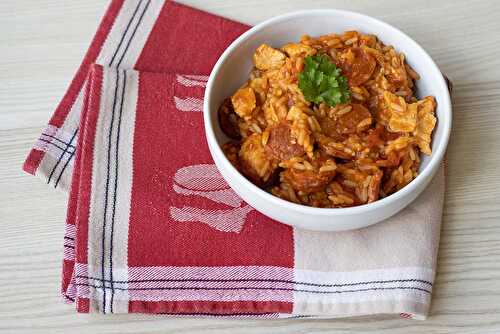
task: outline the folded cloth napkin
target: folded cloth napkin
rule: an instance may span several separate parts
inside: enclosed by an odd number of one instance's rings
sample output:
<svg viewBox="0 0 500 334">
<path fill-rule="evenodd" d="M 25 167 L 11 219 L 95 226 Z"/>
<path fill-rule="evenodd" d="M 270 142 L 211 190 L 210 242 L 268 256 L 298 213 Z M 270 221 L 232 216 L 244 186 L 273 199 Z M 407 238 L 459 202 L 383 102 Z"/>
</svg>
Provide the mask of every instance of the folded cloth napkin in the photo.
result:
<svg viewBox="0 0 500 334">
<path fill-rule="evenodd" d="M 202 98 L 206 77 L 142 72 L 93 65 L 90 72 L 85 95 L 69 203 L 64 286 L 66 296 L 77 301 L 79 312 L 143 312 L 177 314 L 214 314 L 282 316 L 344 316 L 378 313 L 406 313 L 422 317 L 427 313 L 431 294 L 442 204 L 443 175 L 439 175 L 422 196 L 405 210 L 387 221 L 362 230 L 338 233 L 311 232 L 290 228 L 261 215 L 241 200 L 226 184 L 213 165 L 203 134 L 203 122 L 200 108 L 188 102 Z"/>
<path fill-rule="evenodd" d="M 84 58 L 82 63 L 62 100 L 25 161 L 23 168 L 26 172 L 40 177 L 49 184 L 66 192 L 70 186 L 75 153 L 75 145 L 78 140 L 79 122 L 84 96 L 84 84 L 90 67 L 93 63 L 120 68 L 159 72 L 208 75 L 220 55 L 231 42 L 249 28 L 248 26 L 173 2 L 161 0 L 113 0 L 110 5 Z M 201 108 L 201 100 L 191 100 L 186 102 Z"/>
<path fill-rule="evenodd" d="M 227 185 L 215 168 L 204 137 L 201 102 L 208 72 L 225 46 L 248 27 L 171 2 L 153 1 L 112 1 L 80 69 L 46 129 L 35 145 L 24 166 L 26 171 L 39 175 L 52 185 L 70 190 L 66 227 L 62 291 L 68 301 L 75 302 L 78 312 L 124 313 L 137 312 L 179 315 L 282 317 L 340 317 L 386 313 L 423 320 L 428 314 L 435 272 L 444 190 L 444 174 L 442 168 L 426 191 L 404 210 L 386 221 L 360 230 L 336 233 L 314 232 L 295 229 L 271 220 L 246 204 Z"/>
</svg>

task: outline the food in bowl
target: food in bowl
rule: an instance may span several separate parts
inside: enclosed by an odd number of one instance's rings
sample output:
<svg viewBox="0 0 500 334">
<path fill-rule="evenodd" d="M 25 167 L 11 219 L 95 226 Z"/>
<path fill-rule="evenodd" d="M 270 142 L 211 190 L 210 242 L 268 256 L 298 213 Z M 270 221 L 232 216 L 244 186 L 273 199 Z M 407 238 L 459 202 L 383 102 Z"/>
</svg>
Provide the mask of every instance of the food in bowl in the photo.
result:
<svg viewBox="0 0 500 334">
<path fill-rule="evenodd" d="M 304 35 L 298 43 L 285 44 L 278 49 L 265 44 L 260 45 L 253 54 L 254 66 L 246 83 L 223 102 L 218 111 L 220 128 L 232 140 L 223 146 L 224 154 L 238 170 L 256 185 L 285 200 L 308 206 L 328 208 L 356 206 L 376 201 L 401 189 L 416 177 L 420 163 L 420 153 L 431 155 L 431 136 L 437 120 L 435 115 L 436 103 L 433 95 L 417 100 L 414 90 L 414 81 L 420 77 L 406 62 L 403 54 L 396 51 L 394 47 L 385 45 L 375 36 L 352 31 L 341 34 L 331 34 L 314 38 Z"/>
</svg>

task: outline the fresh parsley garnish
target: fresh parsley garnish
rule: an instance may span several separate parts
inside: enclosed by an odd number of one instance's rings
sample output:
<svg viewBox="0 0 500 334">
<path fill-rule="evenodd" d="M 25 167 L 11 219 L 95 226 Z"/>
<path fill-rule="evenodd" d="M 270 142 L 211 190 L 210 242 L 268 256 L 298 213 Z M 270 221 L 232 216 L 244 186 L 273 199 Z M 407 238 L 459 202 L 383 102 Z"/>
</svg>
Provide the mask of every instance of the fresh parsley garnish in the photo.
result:
<svg viewBox="0 0 500 334">
<path fill-rule="evenodd" d="M 348 103 L 350 99 L 349 87 L 347 78 L 341 74 L 341 70 L 325 55 L 306 56 L 304 63 L 305 65 L 303 70 L 299 75 L 299 81 L 298 85 L 307 101 L 319 104 L 323 102 L 330 106 L 334 106 L 341 103 Z"/>
</svg>

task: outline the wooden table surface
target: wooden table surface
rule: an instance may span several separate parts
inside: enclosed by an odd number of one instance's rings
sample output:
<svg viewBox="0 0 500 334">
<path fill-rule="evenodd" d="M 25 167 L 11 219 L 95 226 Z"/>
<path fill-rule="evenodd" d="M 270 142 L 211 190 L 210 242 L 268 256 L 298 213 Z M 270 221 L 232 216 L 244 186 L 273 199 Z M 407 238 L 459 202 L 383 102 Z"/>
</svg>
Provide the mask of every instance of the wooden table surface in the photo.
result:
<svg viewBox="0 0 500 334">
<path fill-rule="evenodd" d="M 289 11 L 308 8 L 337 8 L 354 10 L 383 19 L 406 32 L 422 45 L 454 83 L 454 126 L 448 153 L 448 180 L 437 275 L 430 318 L 424 322 L 384 317 L 331 320 L 262 320 L 176 319 L 137 315 L 113 316 L 76 315 L 73 306 L 63 304 L 59 292 L 63 226 L 65 218 L 66 195 L 51 189 L 37 179 L 21 172 L 21 165 L 30 147 L 48 120 L 80 62 L 107 4 L 107 0 L 66 1 L 62 0 L 2 0 L 0 4 L 0 332 L 15 333 L 55 333 L 59 332 L 134 333 L 321 333 L 325 332 L 352 333 L 379 332 L 396 333 L 500 333 L 500 42 L 500 1 L 481 1 L 340 0 L 332 1 L 282 0 L 277 1 L 261 0 L 233 1 L 222 0 L 182 1 L 193 6 L 247 23 L 254 24 L 272 16 Z"/>
</svg>

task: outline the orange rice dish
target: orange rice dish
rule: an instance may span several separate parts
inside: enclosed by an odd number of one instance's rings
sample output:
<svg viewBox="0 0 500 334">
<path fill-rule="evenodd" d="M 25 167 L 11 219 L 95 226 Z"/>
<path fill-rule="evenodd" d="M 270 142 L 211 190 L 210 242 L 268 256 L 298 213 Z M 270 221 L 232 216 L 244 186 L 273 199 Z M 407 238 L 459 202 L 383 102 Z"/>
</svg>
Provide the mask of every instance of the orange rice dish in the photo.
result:
<svg viewBox="0 0 500 334">
<path fill-rule="evenodd" d="M 418 99 L 414 96 L 415 82 L 420 77 L 406 62 L 403 54 L 396 51 L 394 47 L 385 45 L 375 36 L 352 31 L 341 34 L 331 34 L 314 38 L 304 35 L 298 43 L 290 43 L 277 48 L 264 44 L 258 47 L 253 55 L 254 66 L 246 83 L 223 102 L 218 111 L 220 128 L 232 140 L 223 145 L 224 153 L 235 167 L 254 184 L 280 198 L 307 206 L 330 208 L 357 206 L 376 201 L 401 189 L 417 176 L 421 153 L 431 155 L 431 136 L 437 121 L 435 115 L 436 103 L 433 95 Z"/>
</svg>

